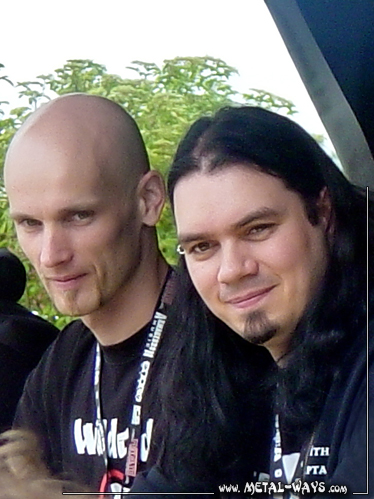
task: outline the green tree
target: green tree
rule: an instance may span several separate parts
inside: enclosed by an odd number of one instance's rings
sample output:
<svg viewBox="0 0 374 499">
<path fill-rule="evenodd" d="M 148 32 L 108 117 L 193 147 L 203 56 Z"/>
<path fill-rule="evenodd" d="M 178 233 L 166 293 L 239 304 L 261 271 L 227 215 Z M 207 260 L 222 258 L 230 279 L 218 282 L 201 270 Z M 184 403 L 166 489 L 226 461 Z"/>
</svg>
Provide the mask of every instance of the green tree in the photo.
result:
<svg viewBox="0 0 374 499">
<path fill-rule="evenodd" d="M 131 79 L 108 73 L 105 66 L 89 60 L 68 60 L 62 68 L 57 69 L 51 74 L 41 75 L 32 81 L 18 83 L 19 95 L 25 105 L 11 111 L 7 117 L 0 104 L 0 161 L 2 166 L 6 148 L 13 134 L 32 111 L 54 96 L 75 92 L 83 92 L 106 97 L 123 106 L 136 120 L 144 138 L 152 166 L 165 175 L 170 164 L 178 142 L 192 122 L 202 115 L 211 115 L 223 106 L 244 104 L 257 105 L 285 114 L 292 114 L 296 112 L 294 105 L 289 101 L 265 91 L 254 89 L 242 94 L 233 88 L 231 81 L 238 71 L 220 59 L 207 57 L 180 57 L 170 60 L 166 60 L 159 66 L 153 63 L 134 61 L 126 70 L 134 73 Z M 28 272 L 28 287 L 22 302 L 28 307 L 41 312 L 43 316 L 61 326 L 69 319 L 58 316 L 29 264 L 25 262 Z M 175 263 L 176 259 L 175 250 L 176 240 L 170 208 L 167 204 L 158 226 L 158 232 L 161 249 L 169 262 Z M 4 190 L 0 183 L 0 246 L 7 246 L 20 255 L 12 227 L 6 214 L 7 202 Z M 9 79 L 3 76 L 7 84 Z"/>
</svg>

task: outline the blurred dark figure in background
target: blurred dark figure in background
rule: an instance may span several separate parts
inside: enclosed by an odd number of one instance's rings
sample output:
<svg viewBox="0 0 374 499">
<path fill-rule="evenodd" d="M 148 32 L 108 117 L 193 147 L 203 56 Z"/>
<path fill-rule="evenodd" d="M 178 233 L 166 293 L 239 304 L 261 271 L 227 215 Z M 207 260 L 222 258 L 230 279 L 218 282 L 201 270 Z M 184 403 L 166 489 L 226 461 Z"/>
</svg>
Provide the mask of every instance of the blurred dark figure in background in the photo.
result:
<svg viewBox="0 0 374 499">
<path fill-rule="evenodd" d="M 45 350 L 58 334 L 58 329 L 43 319 L 33 314 L 24 307 L 16 303 L 24 293 L 26 282 L 26 271 L 21 261 L 13 254 L 4 248 L 0 248 L 0 431 L 11 426 L 17 404 L 22 392 L 25 381 L 31 370 L 36 366 Z"/>
</svg>

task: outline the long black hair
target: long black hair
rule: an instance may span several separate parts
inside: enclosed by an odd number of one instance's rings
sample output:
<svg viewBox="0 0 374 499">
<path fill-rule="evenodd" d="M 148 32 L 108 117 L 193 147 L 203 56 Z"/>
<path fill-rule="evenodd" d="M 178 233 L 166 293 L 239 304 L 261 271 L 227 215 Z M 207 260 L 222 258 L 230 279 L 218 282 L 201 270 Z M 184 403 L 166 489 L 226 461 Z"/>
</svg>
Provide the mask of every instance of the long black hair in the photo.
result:
<svg viewBox="0 0 374 499">
<path fill-rule="evenodd" d="M 208 172 L 240 164 L 280 178 L 289 189 L 297 193 L 303 202 L 311 225 L 318 223 L 317 201 L 323 188 L 327 189 L 331 200 L 333 225 L 328 243 L 328 267 L 320 290 L 309 305 L 294 332 L 286 364 L 277 374 L 276 408 L 291 436 L 297 435 L 298 445 L 310 434 L 316 424 L 329 387 L 340 366 L 343 353 L 365 323 L 366 311 L 366 278 L 372 295 L 373 285 L 373 270 L 367 276 L 366 199 L 365 192 L 349 182 L 321 147 L 299 126 L 289 119 L 261 108 L 249 107 L 223 108 L 212 118 L 204 117 L 194 123 L 178 147 L 168 178 L 168 192 L 172 205 L 174 189 L 179 180 L 198 171 Z M 240 404 L 232 391 L 235 384 L 241 382 L 239 371 L 245 376 L 254 376 L 244 370 L 245 359 L 234 366 L 235 378 L 223 390 L 219 382 L 220 376 L 229 371 L 227 358 L 217 353 L 214 344 L 216 331 L 221 331 L 221 342 L 227 332 L 209 313 L 194 289 L 182 261 L 181 273 L 190 292 L 178 298 L 178 314 L 185 308 L 190 316 L 181 316 L 173 335 L 175 358 L 169 362 L 169 377 L 163 388 L 165 404 L 163 421 L 173 421 L 168 431 L 170 440 L 175 446 L 172 455 L 177 456 L 178 442 L 173 440 L 173 433 L 183 440 L 183 453 L 187 456 L 199 447 L 212 445 L 205 429 L 199 425 L 201 411 L 211 431 L 230 433 L 230 417 L 226 417 L 227 400 L 234 404 Z M 368 199 L 368 253 L 372 255 L 374 244 L 374 215 L 373 200 Z M 201 374 L 207 362 L 216 363 L 208 384 Z M 185 411 L 185 400 L 194 389 L 200 391 L 200 400 L 195 400 Z M 173 425 L 188 429 L 188 440 L 173 430 Z M 261 369 L 262 377 L 269 379 L 269 369 Z M 168 463 L 167 452 L 164 447 L 163 462 Z M 174 421 L 173 414 L 178 414 Z"/>
<path fill-rule="evenodd" d="M 161 406 L 161 414 L 156 419 L 150 462 L 159 465 L 165 475 L 175 483 L 191 492 L 191 479 L 197 490 L 210 492 L 221 483 L 245 482 L 251 479 L 255 470 L 267 471 L 269 464 L 269 449 L 272 433 L 272 388 L 266 381 L 265 373 L 273 369 L 274 363 L 270 355 L 265 349 L 251 345 L 231 330 L 208 310 L 197 293 L 182 260 L 176 271 L 176 295 L 166 324 L 161 347 L 155 362 L 155 383 L 150 386 L 150 399 L 156 402 L 155 414 Z"/>
</svg>

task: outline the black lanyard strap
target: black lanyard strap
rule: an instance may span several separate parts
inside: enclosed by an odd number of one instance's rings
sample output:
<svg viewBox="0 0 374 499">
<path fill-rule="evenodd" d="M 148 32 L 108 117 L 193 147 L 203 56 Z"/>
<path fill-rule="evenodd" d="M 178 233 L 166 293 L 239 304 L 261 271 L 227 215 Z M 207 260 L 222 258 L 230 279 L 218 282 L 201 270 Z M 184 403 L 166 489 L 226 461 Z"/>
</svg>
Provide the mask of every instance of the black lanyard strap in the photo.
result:
<svg viewBox="0 0 374 499">
<path fill-rule="evenodd" d="M 127 447 L 127 452 L 125 474 L 125 479 L 128 483 L 128 477 L 135 477 L 137 472 L 139 447 L 139 440 L 141 432 L 141 424 L 142 406 L 144 391 L 154 359 L 156 355 L 167 318 L 165 305 L 170 305 L 174 294 L 174 281 L 172 269 L 169 269 L 165 282 L 148 329 L 145 345 L 142 352 L 136 380 L 132 405 L 130 424 L 130 438 Z M 106 441 L 106 429 L 102 415 L 100 392 L 100 380 L 102 360 L 102 356 L 99 343 L 97 341 L 96 348 L 93 382 L 96 411 L 96 427 L 98 431 L 100 448 L 103 457 L 106 471 L 108 469 L 108 453 Z"/>
<path fill-rule="evenodd" d="M 292 483 L 298 479 L 304 478 L 305 462 L 312 446 L 314 438 L 314 433 L 304 444 L 299 453 L 292 453 L 295 454 L 299 454 L 296 463 L 294 463 L 294 469 L 290 476 L 286 471 L 283 464 L 284 451 L 283 453 L 279 416 L 278 413 L 275 417 L 275 432 L 273 440 L 272 453 L 272 458 L 270 466 L 271 470 L 271 479 L 287 484 L 288 483 Z"/>
</svg>

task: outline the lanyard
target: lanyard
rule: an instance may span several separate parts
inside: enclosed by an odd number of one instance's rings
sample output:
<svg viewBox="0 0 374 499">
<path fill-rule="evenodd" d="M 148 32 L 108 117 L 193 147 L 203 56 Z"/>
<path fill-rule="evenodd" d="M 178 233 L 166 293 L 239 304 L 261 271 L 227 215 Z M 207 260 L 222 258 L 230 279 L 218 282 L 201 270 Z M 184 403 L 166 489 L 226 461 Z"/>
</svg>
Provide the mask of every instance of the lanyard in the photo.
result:
<svg viewBox="0 0 374 499">
<path fill-rule="evenodd" d="M 173 288 L 172 269 L 169 269 L 161 294 L 148 329 L 145 345 L 142 352 L 136 380 L 131 412 L 130 429 L 130 436 L 129 443 L 127 447 L 125 477 L 135 477 L 138 465 L 139 439 L 141 432 L 141 419 L 142 405 L 144 390 L 149 375 L 150 369 L 156 354 L 167 317 L 165 310 L 165 304 L 170 306 L 173 296 Z M 102 417 L 100 393 L 100 376 L 101 372 L 102 356 L 99 343 L 97 341 L 96 348 L 93 382 L 96 411 L 96 426 L 99 438 L 99 449 L 102 453 L 106 470 L 108 470 L 108 453 L 105 435 L 106 433 L 106 426 Z"/>
<path fill-rule="evenodd" d="M 292 453 L 295 455 L 295 459 L 290 468 L 290 470 L 286 470 L 283 461 L 283 456 L 284 458 L 282 447 L 280 425 L 278 413 L 275 418 L 275 435 L 273 441 L 273 458 L 270 466 L 271 478 L 273 480 L 280 481 L 285 484 L 290 484 L 299 479 L 304 478 L 305 463 L 312 445 L 314 435 L 303 445 L 297 458 L 297 453 Z"/>
</svg>

